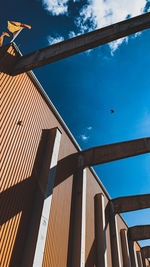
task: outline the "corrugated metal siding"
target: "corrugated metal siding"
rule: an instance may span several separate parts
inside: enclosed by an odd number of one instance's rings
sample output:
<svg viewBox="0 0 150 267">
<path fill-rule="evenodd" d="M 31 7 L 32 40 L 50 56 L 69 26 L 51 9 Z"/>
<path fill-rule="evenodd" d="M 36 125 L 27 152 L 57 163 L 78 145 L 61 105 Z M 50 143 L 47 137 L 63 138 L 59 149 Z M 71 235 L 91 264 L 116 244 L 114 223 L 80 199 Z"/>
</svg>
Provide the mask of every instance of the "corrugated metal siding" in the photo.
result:
<svg viewBox="0 0 150 267">
<path fill-rule="evenodd" d="M 76 152 L 77 148 L 65 131 L 64 128 L 50 109 L 38 91 L 30 76 L 25 73 L 15 77 L 0 72 L 0 79 L 1 113 L 0 111 L 1 125 L 1 158 L 0 203 L 0 221 L 1 229 L 0 235 L 1 239 L 0 266 L 19 267 L 22 256 L 27 229 L 30 219 L 30 215 L 35 192 L 35 180 L 32 173 L 41 136 L 42 130 L 57 127 L 62 131 L 62 136 L 59 157 L 59 161 L 56 176 L 55 186 L 53 194 L 52 204 L 43 262 L 43 267 L 63 267 L 67 266 L 68 247 L 70 220 L 70 215 L 73 177 L 70 171 L 72 168 L 71 164 L 62 162 L 69 155 Z M 87 170 L 86 226 L 86 246 L 85 257 L 86 267 L 96 266 L 95 234 L 94 229 L 94 196 L 98 193 L 102 192 L 102 188 L 93 176 L 90 170 Z M 109 226 L 108 224 L 106 233 L 107 237 L 108 262 L 108 266 L 111 267 L 111 256 L 110 243 Z M 118 229 L 127 228 L 119 216 L 118 223 Z M 11 47 L 8 52 L 14 55 L 14 51 Z M 105 192 L 105 207 L 108 201 Z M 18 124 L 19 120 L 22 122 L 20 126 Z"/>
<path fill-rule="evenodd" d="M 23 207 L 18 206 L 18 202 L 22 201 L 18 197 L 18 191 L 15 189 L 19 187 L 20 182 L 30 179 L 32 172 L 37 150 L 41 135 L 42 129 L 46 129 L 58 126 L 62 132 L 62 144 L 65 144 L 60 148 L 59 159 L 61 159 L 72 153 L 76 152 L 76 149 L 44 101 L 27 74 L 23 74 L 16 77 L 12 77 L 6 74 L 0 73 L 1 84 L 1 123 L 1 167 L 1 182 L 0 187 L 2 192 L 1 197 L 3 205 L 0 205 L 0 210 L 1 218 L 1 222 L 6 221 L 1 228 L 2 247 L 1 254 L 1 258 L 3 258 L 3 266 L 9 266 L 8 257 L 10 258 L 11 266 L 19 266 L 25 237 L 24 233 L 26 229 L 30 212 L 28 191 L 24 197 L 24 202 L 27 202 L 23 206 L 26 216 L 22 216 L 23 221 L 21 223 L 22 227 L 22 231 L 16 232 L 20 225 L 20 221 L 18 218 L 18 213 L 8 221 L 6 217 L 6 208 L 15 212 Z M 46 260 L 46 266 L 58 266 L 57 262 L 66 264 L 67 252 L 67 245 L 69 228 L 70 210 L 72 183 L 72 178 L 68 177 L 65 182 L 58 184 L 54 191 L 51 218 L 52 219 L 49 225 L 48 235 L 53 236 L 53 238 L 47 238 L 44 257 Z M 9 236 L 14 232 L 15 230 L 18 242 L 14 245 L 15 251 L 13 247 L 5 249 L 5 240 L 9 240 Z M 16 196 L 9 200 L 9 192 L 14 191 L 14 194 L 10 193 L 10 195 Z M 34 193 L 34 183 L 32 188 L 30 185 L 31 195 Z M 3 200 L 7 192 L 7 203 L 3 201 Z M 67 196 L 64 195 L 64 191 L 67 187 Z M 21 126 L 17 125 L 18 121 L 22 121 Z M 51 242 L 52 250 L 48 249 Z M 59 243 L 63 239 L 63 246 Z M 32 196 L 30 200 L 32 204 Z M 60 211 L 58 216 L 58 209 Z"/>
</svg>

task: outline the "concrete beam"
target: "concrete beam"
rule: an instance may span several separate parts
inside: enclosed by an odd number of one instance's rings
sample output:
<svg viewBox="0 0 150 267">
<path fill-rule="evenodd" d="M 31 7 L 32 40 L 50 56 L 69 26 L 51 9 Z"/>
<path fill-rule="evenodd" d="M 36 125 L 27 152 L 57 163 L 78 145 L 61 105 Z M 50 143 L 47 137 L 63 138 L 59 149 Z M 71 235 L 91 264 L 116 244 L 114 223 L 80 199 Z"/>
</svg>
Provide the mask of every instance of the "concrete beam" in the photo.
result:
<svg viewBox="0 0 150 267">
<path fill-rule="evenodd" d="M 87 150 L 78 152 L 78 156 L 82 156 L 83 164 L 84 167 L 92 166 L 101 164 L 113 161 L 135 156 L 146 153 L 150 153 L 150 137 L 146 138 L 145 138 L 134 140 L 116 143 L 113 144 L 100 146 L 88 149 Z"/>
<path fill-rule="evenodd" d="M 150 225 L 141 225 L 137 226 L 131 227 L 128 229 L 128 235 L 130 240 L 135 241 L 143 240 L 148 239 L 150 239 Z"/>
<path fill-rule="evenodd" d="M 145 195 L 141 195 L 129 196 L 121 197 L 114 199 L 111 200 L 113 204 L 115 214 L 120 213 L 121 213 L 133 211 L 143 209 L 150 208 L 150 194 L 143 194 Z"/>
<path fill-rule="evenodd" d="M 55 44 L 35 51 L 20 58 L 15 65 L 12 71 L 13 76 L 14 75 L 29 71 L 38 67 L 60 60 L 71 56 L 107 43 L 118 39 L 135 33 L 141 31 L 150 27 L 150 13 L 146 13 L 146 14 L 135 17 L 100 29 L 93 31 L 83 35 L 78 36 L 74 38 Z"/>
<path fill-rule="evenodd" d="M 146 246 L 141 248 L 142 253 L 145 258 L 150 258 L 150 246 Z"/>
</svg>

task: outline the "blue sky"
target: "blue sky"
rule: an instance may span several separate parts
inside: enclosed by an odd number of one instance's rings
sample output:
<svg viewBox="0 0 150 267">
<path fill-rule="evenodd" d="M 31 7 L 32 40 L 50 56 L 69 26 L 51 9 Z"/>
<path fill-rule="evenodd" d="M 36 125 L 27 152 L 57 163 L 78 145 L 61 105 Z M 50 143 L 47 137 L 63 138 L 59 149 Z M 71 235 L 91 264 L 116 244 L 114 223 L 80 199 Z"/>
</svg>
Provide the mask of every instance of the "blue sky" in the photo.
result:
<svg viewBox="0 0 150 267">
<path fill-rule="evenodd" d="M 37 77 L 64 120 L 70 129 L 82 149 L 100 145 L 106 144 L 150 136 L 150 30 L 146 30 L 141 33 L 118 41 L 40 68 L 34 71 Z M 61 40 L 108 25 L 127 18 L 141 14 L 150 10 L 150 1 L 142 0 L 106 0 L 80 0 L 42 0 L 16 0 L 10 1 L 6 0 L 1 3 L 1 16 L 0 18 L 1 32 L 7 30 L 7 20 L 19 21 L 28 24 L 32 26 L 32 30 L 25 29 L 16 40 L 16 42 L 23 54 L 27 53 Z M 140 156 L 111 163 L 105 164 L 95 167 L 97 173 L 112 198 L 125 195 L 129 195 L 150 193 L 150 154 Z M 150 209 L 123 215 L 130 226 L 140 224 L 150 224 Z M 110 109 L 114 109 L 115 113 L 111 114 Z M 6 38 L 4 44 L 8 43 L 9 39 Z"/>
</svg>

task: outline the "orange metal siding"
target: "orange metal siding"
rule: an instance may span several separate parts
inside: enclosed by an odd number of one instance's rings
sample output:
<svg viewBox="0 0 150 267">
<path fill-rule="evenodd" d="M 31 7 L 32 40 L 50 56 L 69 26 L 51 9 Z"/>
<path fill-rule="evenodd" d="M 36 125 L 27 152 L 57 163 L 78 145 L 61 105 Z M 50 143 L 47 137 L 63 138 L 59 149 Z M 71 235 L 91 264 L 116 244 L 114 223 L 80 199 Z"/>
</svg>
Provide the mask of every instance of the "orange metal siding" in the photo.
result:
<svg viewBox="0 0 150 267">
<path fill-rule="evenodd" d="M 68 247 L 70 220 L 70 215 L 73 177 L 71 172 L 72 166 L 66 162 L 62 164 L 63 160 L 69 155 L 78 151 L 61 122 L 54 113 L 46 103 L 46 102 L 39 92 L 38 88 L 29 75 L 25 73 L 14 77 L 8 75 L 0 72 L 0 85 L 1 107 L 0 117 L 1 121 L 1 132 L 0 139 L 1 143 L 0 194 L 0 223 L 1 227 L 0 232 L 1 241 L 0 262 L 0 266 L 6 267 L 8 266 L 15 267 L 19 267 L 21 260 L 32 207 L 35 191 L 35 181 L 32 173 L 38 147 L 40 141 L 42 130 L 57 127 L 62 131 L 62 135 L 56 179 L 53 194 L 50 218 L 49 223 L 44 254 L 43 267 L 63 267 L 67 266 Z M 96 266 L 95 229 L 94 231 L 94 196 L 98 193 L 103 192 L 105 197 L 105 207 L 107 206 L 108 198 L 89 168 L 87 170 L 87 183 L 86 206 L 86 246 L 85 257 L 86 267 Z M 106 233 L 108 266 L 112 267 L 111 258 L 109 224 L 107 223 Z M 118 216 L 118 226 L 119 234 L 121 228 L 127 228 L 122 219 Z M 14 56 L 14 52 L 11 47 L 8 52 Z M 18 121 L 22 121 L 21 126 L 18 125 Z M 108 217 L 105 221 L 108 222 Z"/>
<path fill-rule="evenodd" d="M 24 202 L 27 202 L 23 206 L 25 215 L 21 224 L 22 226 L 22 231 L 17 231 L 20 224 L 20 220 L 18 220 L 18 213 L 8 221 L 6 215 L 6 208 L 15 212 L 23 207 L 18 203 L 23 201 L 19 198 L 15 185 L 19 186 L 20 182 L 30 179 L 42 130 L 48 128 L 59 127 L 62 132 L 62 144 L 65 144 L 60 148 L 59 159 L 61 159 L 72 153 L 77 152 L 74 146 L 41 96 L 33 83 L 27 74 L 24 74 L 14 77 L 1 73 L 0 76 L 1 82 L 0 86 L 2 99 L 1 112 L 1 167 L 1 184 L 0 184 L 2 204 L 0 207 L 1 223 L 5 221 L 1 228 L 2 248 L 0 256 L 3 258 L 3 266 L 9 266 L 8 256 L 10 259 L 11 266 L 19 266 L 25 238 L 24 232 L 26 231 L 30 212 L 28 192 L 24 192 Z M 54 192 L 52 207 L 52 214 L 49 226 L 48 234 L 54 238 L 47 239 L 44 258 L 47 258 L 46 264 L 57 266 L 57 262 L 66 264 L 69 223 L 72 183 L 72 178 L 67 177 L 67 178 L 64 182 L 57 185 Z M 17 247 L 14 243 L 14 249 L 16 246 L 16 252 L 12 247 L 5 249 L 5 241 L 9 240 L 9 236 L 12 235 L 14 230 L 16 232 L 17 240 Z M 30 188 L 31 199 L 30 197 L 31 205 L 34 195 L 34 183 L 32 188 Z M 22 126 L 17 125 L 17 121 L 22 121 Z M 65 196 L 64 192 L 67 188 L 67 196 Z M 52 250 L 48 249 L 51 242 Z M 60 241 L 62 237 L 63 241 L 63 247 Z M 11 217 L 10 213 L 7 217 Z M 58 211 L 63 211 L 58 214 Z M 43 264 L 44 265 L 45 259 L 44 259 Z"/>
</svg>

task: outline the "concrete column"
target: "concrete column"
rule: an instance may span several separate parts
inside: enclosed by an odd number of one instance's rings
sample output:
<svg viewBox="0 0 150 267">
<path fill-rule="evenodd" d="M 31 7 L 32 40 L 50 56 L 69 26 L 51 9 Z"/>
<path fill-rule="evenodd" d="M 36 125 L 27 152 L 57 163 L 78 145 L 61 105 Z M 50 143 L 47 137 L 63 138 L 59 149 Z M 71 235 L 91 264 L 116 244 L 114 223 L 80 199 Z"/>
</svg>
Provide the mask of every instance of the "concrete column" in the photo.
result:
<svg viewBox="0 0 150 267">
<path fill-rule="evenodd" d="M 127 230 L 125 229 L 121 229 L 120 233 L 121 237 L 122 248 L 123 262 L 123 266 L 126 267 L 131 267 L 131 261 L 130 256 L 128 243 Z"/>
<path fill-rule="evenodd" d="M 144 256 L 142 255 L 144 254 L 141 254 L 142 258 L 143 267 L 148 267 L 146 265 L 146 261 Z"/>
<path fill-rule="evenodd" d="M 38 236 L 37 240 L 35 253 L 33 263 L 33 267 L 41 267 L 43 259 L 44 251 L 46 240 L 48 225 L 50 213 L 52 199 L 53 189 L 55 179 L 57 163 L 59 151 L 61 137 L 61 133 L 57 128 L 54 134 L 55 134 L 55 139 L 53 143 L 51 145 L 52 150 L 51 151 L 51 160 L 49 168 L 49 172 L 47 182 L 45 193 L 45 197 L 42 211 L 40 224 L 39 229 Z"/>
<path fill-rule="evenodd" d="M 138 265 L 139 267 L 143 267 L 142 257 L 141 256 L 141 252 L 139 251 L 137 251 L 137 257 Z"/>
<path fill-rule="evenodd" d="M 138 264 L 136 251 L 135 246 L 135 242 L 131 240 L 129 240 L 129 248 L 131 260 L 131 266 L 134 267 L 138 267 Z"/>
<path fill-rule="evenodd" d="M 72 196 L 71 205 L 70 226 L 69 237 L 68 248 L 67 267 L 80 267 L 80 266 L 84 267 L 85 265 L 85 232 L 86 210 L 86 169 L 83 168 L 83 164 L 82 157 L 81 158 L 79 157 L 75 172 L 73 177 Z"/>
<path fill-rule="evenodd" d="M 84 169 L 83 172 L 83 182 L 82 199 L 82 220 L 81 225 L 82 223 L 81 228 L 81 254 L 80 267 L 85 267 L 85 245 L 86 239 L 85 241 L 86 235 L 86 169 Z"/>
<path fill-rule="evenodd" d="M 105 216 L 104 197 L 104 195 L 102 194 L 97 194 L 95 197 L 95 228 L 96 244 L 97 262 L 96 266 L 99 267 L 107 267 L 107 254 L 106 237 L 106 233 Z"/>
<path fill-rule="evenodd" d="M 110 221 L 109 219 L 110 229 L 111 244 L 112 260 L 112 265 L 116 267 L 120 267 L 121 265 L 120 251 L 119 242 L 118 229 L 117 225 L 117 221 L 113 206 L 113 204 L 114 203 L 110 202 Z"/>
<path fill-rule="evenodd" d="M 35 190 L 35 194 L 33 203 L 31 203 L 32 207 L 32 212 L 30 216 L 29 226 L 28 227 L 26 240 L 23 253 L 21 267 L 41 267 L 43 259 L 45 245 L 47 232 L 50 213 L 54 183 L 56 171 L 58 157 L 61 135 L 61 133 L 58 128 L 52 128 L 54 129 L 43 130 L 38 150 L 34 168 L 33 167 L 32 179 L 35 179 L 35 183 L 36 185 Z"/>
</svg>

